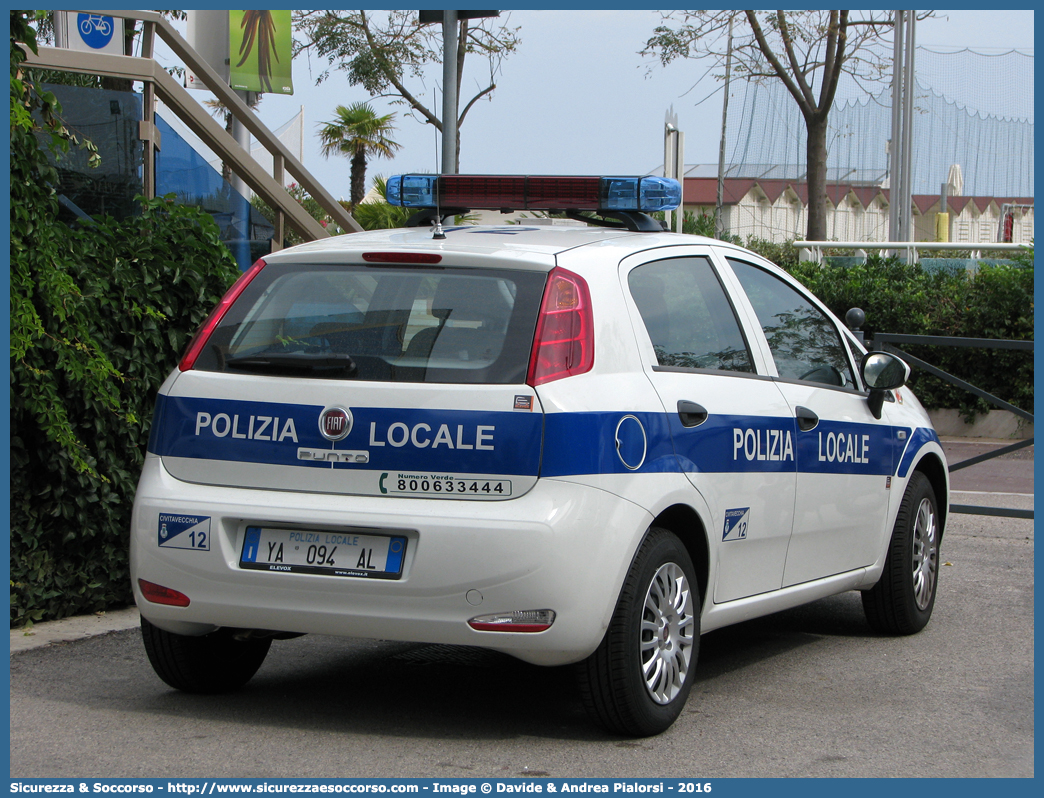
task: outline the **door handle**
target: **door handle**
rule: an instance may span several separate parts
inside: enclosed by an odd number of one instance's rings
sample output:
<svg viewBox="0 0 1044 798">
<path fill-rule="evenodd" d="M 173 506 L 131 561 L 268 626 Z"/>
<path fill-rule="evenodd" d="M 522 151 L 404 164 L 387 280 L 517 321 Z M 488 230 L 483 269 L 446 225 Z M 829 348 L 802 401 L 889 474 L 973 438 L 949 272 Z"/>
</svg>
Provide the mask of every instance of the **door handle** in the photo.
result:
<svg viewBox="0 0 1044 798">
<path fill-rule="evenodd" d="M 795 414 L 798 426 L 801 431 L 810 431 L 816 427 L 819 422 L 819 418 L 817 414 L 808 408 L 801 406 L 795 406 Z"/>
<path fill-rule="evenodd" d="M 680 400 L 677 405 L 678 413 L 684 427 L 691 428 L 699 426 L 707 420 L 709 414 L 707 410 L 702 406 L 694 402 L 684 400 Z"/>
</svg>

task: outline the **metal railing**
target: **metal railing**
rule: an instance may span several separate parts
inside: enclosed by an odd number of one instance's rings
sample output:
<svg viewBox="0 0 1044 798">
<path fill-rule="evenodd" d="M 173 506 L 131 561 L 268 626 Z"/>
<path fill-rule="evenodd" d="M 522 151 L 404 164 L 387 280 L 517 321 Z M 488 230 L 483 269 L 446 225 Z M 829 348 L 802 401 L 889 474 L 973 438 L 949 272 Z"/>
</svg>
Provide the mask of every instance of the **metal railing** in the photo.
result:
<svg viewBox="0 0 1044 798">
<path fill-rule="evenodd" d="M 129 10 L 80 12 L 142 21 L 141 56 L 124 56 L 40 46 L 38 56 L 27 50 L 26 67 L 117 77 L 139 81 L 144 84 L 142 122 L 139 136 L 145 144 L 143 192 L 148 198 L 155 195 L 154 153 L 160 147 L 159 135 L 154 123 L 154 106 L 157 98 L 166 105 L 261 198 L 276 212 L 273 249 L 281 248 L 285 223 L 306 241 L 329 237 L 329 232 L 302 207 L 283 187 L 285 169 L 342 229 L 356 232 L 363 229 L 274 134 L 265 126 L 248 106 L 163 17 L 154 12 Z M 273 175 L 268 175 L 256 162 L 152 56 L 157 35 L 174 53 L 273 156 Z"/>
<path fill-rule="evenodd" d="M 794 241 L 792 246 L 801 251 L 801 259 L 822 262 L 824 249 L 840 249 L 853 250 L 856 255 L 866 258 L 867 250 L 883 250 L 897 255 L 901 254 L 908 263 L 917 263 L 917 250 L 932 251 L 952 251 L 967 252 L 972 259 L 981 258 L 984 251 L 1015 252 L 1026 250 L 1027 246 L 1014 243 L 991 243 L 987 242 L 970 244 L 949 242 L 846 242 L 824 241 Z"/>
<path fill-rule="evenodd" d="M 994 349 L 1009 349 L 1033 352 L 1035 341 L 996 339 L 988 339 L 878 333 L 873 338 L 871 348 L 877 351 L 889 351 L 903 358 L 906 362 L 979 397 L 996 406 L 1032 423 L 1034 419 L 1033 414 L 1015 406 L 898 348 L 896 344 L 934 345 Z M 1033 510 L 950 504 L 950 512 L 1027 519 L 1034 519 Z M 1033 445 L 1034 441 L 1032 437 L 987 453 L 948 465 L 951 473 Z"/>
</svg>

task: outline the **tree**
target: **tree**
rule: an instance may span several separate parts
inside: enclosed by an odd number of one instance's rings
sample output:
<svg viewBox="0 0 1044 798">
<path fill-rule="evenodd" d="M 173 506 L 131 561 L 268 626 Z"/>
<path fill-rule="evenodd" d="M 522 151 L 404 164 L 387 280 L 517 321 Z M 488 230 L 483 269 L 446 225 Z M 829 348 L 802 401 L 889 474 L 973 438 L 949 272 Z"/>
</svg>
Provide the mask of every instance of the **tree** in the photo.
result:
<svg viewBox="0 0 1044 798">
<path fill-rule="evenodd" d="M 679 58 L 713 58 L 722 66 L 728 54 L 725 38 L 731 21 L 740 27 L 733 40 L 731 54 L 735 71 L 750 80 L 781 79 L 803 115 L 807 130 L 806 161 L 808 192 L 808 240 L 825 240 L 827 232 L 826 151 L 828 119 L 842 71 L 861 81 L 881 79 L 888 71 L 891 60 L 882 39 L 893 24 L 888 12 L 866 12 L 866 19 L 852 19 L 847 10 L 777 11 L 694 11 L 668 12 L 640 53 L 644 55 L 658 55 L 663 66 Z"/>
<path fill-rule="evenodd" d="M 416 11 L 389 11 L 376 18 L 366 11 L 295 11 L 295 56 L 302 52 L 314 52 L 334 68 L 346 72 L 350 84 L 363 87 L 373 97 L 395 97 L 395 102 L 410 106 L 408 114 L 443 131 L 442 120 L 421 95 L 407 86 L 408 81 L 423 78 L 425 66 L 442 61 L 441 26 L 420 25 Z M 516 50 L 519 43 L 518 28 L 511 28 L 493 19 L 459 20 L 457 59 L 457 162 L 459 166 L 460 130 L 469 111 L 479 99 L 490 96 L 494 90 L 503 59 Z M 489 74 L 488 84 L 478 89 L 461 111 L 461 83 L 468 54 L 473 54 L 486 58 Z M 319 74 L 317 83 L 329 79 L 329 70 Z"/>
<path fill-rule="evenodd" d="M 367 159 L 374 156 L 389 158 L 402 146 L 388 136 L 393 130 L 394 114 L 378 116 L 368 103 L 358 102 L 348 106 L 338 105 L 335 111 L 337 118 L 323 124 L 320 133 L 323 155 L 340 154 L 351 158 L 351 169 L 350 199 L 352 208 L 361 202 L 366 192 L 366 173 Z"/>
</svg>

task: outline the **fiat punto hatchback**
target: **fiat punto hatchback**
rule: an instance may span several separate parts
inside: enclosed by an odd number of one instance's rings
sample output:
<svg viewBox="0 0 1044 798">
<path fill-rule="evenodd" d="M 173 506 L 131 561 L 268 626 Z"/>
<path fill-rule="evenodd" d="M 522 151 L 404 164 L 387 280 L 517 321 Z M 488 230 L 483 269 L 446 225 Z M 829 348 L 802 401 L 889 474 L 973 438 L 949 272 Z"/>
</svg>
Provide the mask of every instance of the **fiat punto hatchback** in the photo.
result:
<svg viewBox="0 0 1044 798">
<path fill-rule="evenodd" d="M 946 460 L 927 414 L 905 384 L 910 369 L 891 354 L 870 351 L 788 274 L 749 251 L 719 241 L 667 232 L 644 212 L 678 207 L 680 185 L 660 178 L 554 178 L 415 175 L 391 178 L 389 199 L 416 210 L 413 227 L 340 236 L 265 255 L 228 291 L 161 388 L 131 523 L 132 577 L 147 653 L 158 675 L 172 687 L 196 693 L 239 688 L 258 670 L 273 640 L 309 633 L 485 647 L 542 665 L 576 664 L 583 700 L 596 720 L 617 733 L 649 736 L 675 721 L 692 687 L 701 633 L 846 591 L 860 590 L 869 625 L 886 634 L 910 634 L 925 626 L 933 610 L 948 497 Z M 446 215 L 476 208 L 561 210 L 598 226 L 441 226 Z"/>
</svg>

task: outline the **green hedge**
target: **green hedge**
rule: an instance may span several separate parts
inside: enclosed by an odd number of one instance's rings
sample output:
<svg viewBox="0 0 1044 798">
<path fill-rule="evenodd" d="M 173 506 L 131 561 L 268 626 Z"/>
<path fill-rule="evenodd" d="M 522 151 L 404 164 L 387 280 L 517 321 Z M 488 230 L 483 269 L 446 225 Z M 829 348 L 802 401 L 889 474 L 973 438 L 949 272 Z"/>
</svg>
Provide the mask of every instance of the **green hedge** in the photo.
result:
<svg viewBox="0 0 1044 798">
<path fill-rule="evenodd" d="M 132 500 L 143 460 L 157 388 L 174 365 L 189 336 L 239 273 L 210 215 L 161 199 L 143 203 L 141 216 L 121 222 L 108 218 L 72 229 L 58 222 L 54 171 L 40 147 L 40 139 L 60 153 L 75 141 L 61 123 L 60 108 L 52 95 L 38 91 L 17 68 L 24 58 L 14 40 L 34 42 L 24 12 L 11 12 L 11 451 L 10 575 L 12 625 L 119 606 L 131 601 L 128 567 L 128 538 Z"/>
<path fill-rule="evenodd" d="M 63 333 L 61 321 L 45 311 L 45 334 L 21 361 L 12 361 L 11 418 L 11 622 L 61 617 L 128 603 L 131 599 L 128 566 L 128 535 L 132 502 L 145 451 L 157 389 L 177 361 L 189 338 L 239 272 L 211 217 L 191 207 L 164 204 L 162 200 L 147 203 L 141 216 L 121 223 L 110 219 L 60 235 L 64 267 L 80 291 L 66 299 L 90 320 L 91 337 L 119 374 L 116 411 L 96 396 L 60 363 L 51 341 Z M 38 387 L 37 372 L 50 374 L 70 428 L 90 469 L 78 468 L 73 456 L 51 437 L 32 400 Z"/>
<path fill-rule="evenodd" d="M 871 255 L 864 264 L 848 265 L 785 261 L 787 270 L 809 288 L 842 320 L 850 307 L 861 307 L 866 314 L 865 332 L 869 338 L 878 332 L 980 338 L 1033 340 L 1034 276 L 1032 250 L 1006 263 L 980 266 L 976 271 L 925 270 L 897 259 Z M 920 346 L 899 348 L 1016 406 L 1033 412 L 1033 354 L 1013 350 Z M 928 408 L 958 408 L 966 418 L 988 411 L 992 405 L 947 382 L 915 369 L 910 385 Z"/>
</svg>

